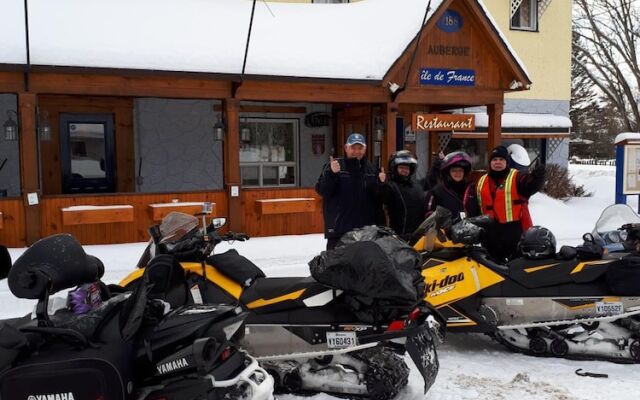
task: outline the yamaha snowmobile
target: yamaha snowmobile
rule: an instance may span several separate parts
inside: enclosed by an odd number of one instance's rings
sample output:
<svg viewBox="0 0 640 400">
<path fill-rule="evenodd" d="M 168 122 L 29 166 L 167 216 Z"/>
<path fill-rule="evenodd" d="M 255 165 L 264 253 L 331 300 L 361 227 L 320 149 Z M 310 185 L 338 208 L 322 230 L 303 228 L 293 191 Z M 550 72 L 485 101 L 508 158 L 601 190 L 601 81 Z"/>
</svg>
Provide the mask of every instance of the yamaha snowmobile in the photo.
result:
<svg viewBox="0 0 640 400">
<path fill-rule="evenodd" d="M 637 253 L 640 236 L 640 224 L 626 224 L 618 229 L 625 232 L 625 248 L 631 253 L 606 253 L 591 234 L 584 234 L 585 244 L 575 247 L 563 246 L 558 253 L 551 232 L 536 226 L 525 233 L 519 244 L 522 255 L 504 264 L 496 263 L 480 245 L 484 224 L 491 223 L 487 217 L 469 218 L 453 224 L 449 210 L 439 208 L 425 220 L 414 237 L 414 248 L 423 253 L 423 275 L 428 288 L 426 298 L 446 319 L 446 328 L 453 332 L 487 332 L 510 349 L 532 355 L 587 359 L 598 359 L 635 363 L 640 362 L 640 258 Z"/>
<path fill-rule="evenodd" d="M 422 299 L 424 295 L 424 283 L 420 274 L 419 255 L 409 246 L 400 241 L 412 264 L 414 275 L 407 273 L 401 277 L 402 285 L 395 280 L 399 274 L 387 273 L 377 282 L 382 286 L 394 287 L 394 282 L 403 288 L 397 293 L 384 293 L 384 287 L 375 293 L 358 294 L 345 285 L 326 281 L 322 283 L 312 277 L 268 278 L 256 265 L 233 249 L 219 254 L 214 253 L 215 246 L 223 241 L 248 240 L 247 235 L 230 232 L 223 235 L 217 231 L 224 225 L 224 218 L 215 219 L 211 225 L 198 227 L 197 218 L 181 213 L 170 213 L 161 224 L 150 229 L 152 239 L 136 270 L 119 283 L 125 287 L 135 286 L 143 273 L 147 260 L 158 254 L 171 254 L 179 260 L 185 272 L 187 286 L 176 286 L 170 293 L 180 293 L 188 298 L 189 303 L 225 303 L 236 304 L 249 312 L 244 331 L 237 339 L 243 348 L 247 349 L 274 378 L 277 390 L 283 392 L 330 392 L 345 395 L 358 395 L 378 399 L 391 399 L 407 384 L 409 369 L 401 356 L 407 350 L 424 379 L 425 393 L 434 381 L 439 367 L 436 352 L 436 342 L 442 338 L 442 321 Z M 376 255 L 381 264 L 387 256 L 378 246 L 368 242 L 357 245 L 345 245 L 339 254 L 365 248 Z M 322 261 L 330 252 L 324 252 L 314 260 L 325 268 L 326 274 L 339 280 L 347 275 L 338 264 L 326 265 Z M 368 278 L 377 274 L 370 268 Z M 371 282 L 373 279 L 355 278 Z"/>
<path fill-rule="evenodd" d="M 136 291 L 127 292 L 115 286 L 107 286 L 99 280 L 105 269 L 98 259 L 86 254 L 79 243 L 70 235 L 61 234 L 44 238 L 25 251 L 12 267 L 6 248 L 0 248 L 3 274 L 7 276 L 10 289 L 19 298 L 38 299 L 34 315 L 0 321 L 0 398 L 4 400 L 19 399 L 107 399 L 111 400 L 142 399 L 234 399 L 273 400 L 273 380 L 257 361 L 228 341 L 247 316 L 238 307 L 227 305 L 189 305 L 168 311 L 164 291 L 167 285 L 182 276 L 174 271 L 180 266 L 169 256 L 152 259 Z M 64 299 L 50 295 L 76 286 Z"/>
</svg>

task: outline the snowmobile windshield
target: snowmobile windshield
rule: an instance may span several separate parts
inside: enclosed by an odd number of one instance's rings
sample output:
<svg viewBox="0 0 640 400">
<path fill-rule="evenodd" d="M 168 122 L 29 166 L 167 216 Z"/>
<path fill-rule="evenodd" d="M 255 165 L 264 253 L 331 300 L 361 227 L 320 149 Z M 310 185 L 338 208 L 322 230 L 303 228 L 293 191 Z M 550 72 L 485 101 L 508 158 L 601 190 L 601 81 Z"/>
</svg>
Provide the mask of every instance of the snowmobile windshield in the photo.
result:
<svg viewBox="0 0 640 400">
<path fill-rule="evenodd" d="M 619 243 L 626 240 L 626 231 L 619 229 L 625 224 L 636 223 L 640 223 L 640 216 L 634 212 L 632 208 L 625 204 L 613 204 L 615 205 L 608 206 L 602 213 L 598 220 L 592 233 L 593 237 L 604 242 L 604 244 Z"/>
<path fill-rule="evenodd" d="M 416 243 L 422 236 L 435 237 L 435 233 L 439 230 L 450 226 L 452 222 L 452 216 L 450 211 L 446 208 L 439 206 L 437 206 L 435 211 L 428 216 L 416 229 L 413 234 L 409 243 L 412 245 Z"/>
<path fill-rule="evenodd" d="M 160 243 L 176 243 L 182 239 L 190 232 L 198 226 L 198 219 L 194 216 L 178 212 L 171 212 L 165 217 L 164 217 L 160 226 L 161 238 L 162 236 Z"/>
</svg>

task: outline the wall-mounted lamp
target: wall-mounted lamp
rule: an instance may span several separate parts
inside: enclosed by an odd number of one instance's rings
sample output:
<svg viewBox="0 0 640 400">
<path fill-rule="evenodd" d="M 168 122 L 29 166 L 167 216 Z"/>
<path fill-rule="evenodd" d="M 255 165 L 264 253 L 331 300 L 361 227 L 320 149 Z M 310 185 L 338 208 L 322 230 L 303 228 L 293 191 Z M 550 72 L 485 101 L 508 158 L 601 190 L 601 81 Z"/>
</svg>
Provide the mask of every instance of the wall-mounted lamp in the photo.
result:
<svg viewBox="0 0 640 400">
<path fill-rule="evenodd" d="M 224 140 L 225 128 L 222 115 L 220 112 L 217 117 L 217 121 L 214 125 L 213 128 L 213 136 L 215 141 L 222 141 Z"/>
<path fill-rule="evenodd" d="M 240 140 L 243 142 L 251 142 L 251 130 L 246 122 L 246 119 L 243 119 L 243 121 L 240 126 Z"/>
<path fill-rule="evenodd" d="M 515 90 L 523 86 L 523 83 L 521 82 L 516 80 L 512 80 L 510 84 L 509 83 L 509 87 L 511 90 Z"/>
<path fill-rule="evenodd" d="M 12 113 L 16 115 L 16 120 L 18 119 L 18 115 L 16 111 L 12 110 L 7 110 L 7 120 L 3 123 L 4 131 L 4 136 L 6 141 L 14 141 L 18 140 L 18 125 L 16 121 L 12 119 Z"/>
<path fill-rule="evenodd" d="M 400 85 L 396 84 L 398 83 L 393 82 L 389 81 L 391 82 L 388 82 L 388 88 L 389 90 L 392 94 L 398 91 L 399 88 L 400 90 Z"/>
<path fill-rule="evenodd" d="M 375 136 L 374 134 L 375 141 L 380 142 L 384 141 L 384 136 L 385 128 L 383 122 L 383 120 L 381 116 L 380 116 L 375 117 L 374 132 Z"/>
<path fill-rule="evenodd" d="M 44 110 L 38 113 L 39 120 L 38 123 L 38 134 L 41 141 L 50 141 L 52 136 L 51 130 L 51 126 L 49 122 L 49 115 L 48 111 Z"/>
</svg>

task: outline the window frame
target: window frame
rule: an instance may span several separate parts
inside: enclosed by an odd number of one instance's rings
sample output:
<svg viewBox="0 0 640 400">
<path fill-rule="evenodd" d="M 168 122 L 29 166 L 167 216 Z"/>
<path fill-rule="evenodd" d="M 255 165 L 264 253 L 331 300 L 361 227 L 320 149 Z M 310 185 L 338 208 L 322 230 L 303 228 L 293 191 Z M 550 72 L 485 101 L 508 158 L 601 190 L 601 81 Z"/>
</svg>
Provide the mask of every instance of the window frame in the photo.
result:
<svg viewBox="0 0 640 400">
<path fill-rule="evenodd" d="M 62 193 L 69 194 L 113 193 L 116 191 L 115 184 L 116 169 L 115 154 L 115 141 L 114 118 L 114 114 L 80 113 L 61 113 L 59 118 L 60 148 L 61 178 Z M 104 127 L 104 140 L 105 152 L 104 166 L 105 178 L 78 178 L 73 176 L 71 151 L 72 147 L 68 126 L 75 123 L 82 124 L 102 124 Z"/>
<path fill-rule="evenodd" d="M 240 161 L 240 183 L 243 188 L 285 188 L 298 187 L 300 180 L 300 168 L 299 164 L 300 156 L 299 150 L 300 134 L 300 118 L 270 117 L 240 117 L 241 124 L 246 123 L 290 123 L 293 127 L 293 149 L 294 161 L 248 162 Z M 264 177 L 263 171 L 264 167 L 294 167 L 294 183 L 290 184 L 271 184 L 265 185 L 263 181 Z M 255 167 L 258 166 L 258 185 L 245 185 L 243 175 L 243 167 Z"/>
<path fill-rule="evenodd" d="M 528 2 L 530 5 L 530 17 L 532 20 L 531 26 L 515 26 L 513 25 L 515 14 L 509 17 L 509 24 L 510 30 L 518 31 L 533 32 L 539 32 L 539 0 L 523 0 L 518 8 L 520 9 L 525 2 Z M 512 2 L 515 0 L 511 0 L 511 4 Z"/>
</svg>

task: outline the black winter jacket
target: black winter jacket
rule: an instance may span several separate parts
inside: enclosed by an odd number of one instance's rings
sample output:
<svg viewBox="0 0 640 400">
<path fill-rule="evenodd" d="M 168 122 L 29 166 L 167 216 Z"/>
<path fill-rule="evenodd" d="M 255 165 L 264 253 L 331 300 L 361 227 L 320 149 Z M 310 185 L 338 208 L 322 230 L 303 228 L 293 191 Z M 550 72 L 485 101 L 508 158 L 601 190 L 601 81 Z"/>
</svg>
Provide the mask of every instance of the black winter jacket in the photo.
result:
<svg viewBox="0 0 640 400">
<path fill-rule="evenodd" d="M 463 205 L 465 193 L 469 185 L 466 180 L 459 182 L 454 182 L 446 178 L 444 180 L 426 194 L 426 214 L 428 215 L 435 211 L 437 206 L 441 206 L 446 208 L 452 213 L 452 218 L 457 219 L 464 210 L 464 205 Z"/>
<path fill-rule="evenodd" d="M 386 207 L 389 218 L 389 226 L 399 235 L 404 238 L 409 238 L 425 217 L 425 194 L 421 185 L 413 179 L 404 181 L 399 179 L 391 179 L 386 182 L 382 186 L 381 194 L 383 203 Z"/>
<path fill-rule="evenodd" d="M 379 193 L 381 184 L 376 169 L 369 161 L 364 158 L 362 160 L 352 159 L 338 159 L 341 169 L 337 174 L 332 172 L 329 163 L 325 164 L 315 187 L 317 193 L 323 197 L 323 212 L 326 238 L 339 238 L 348 231 L 368 225 L 383 223 L 383 216 Z"/>
</svg>

